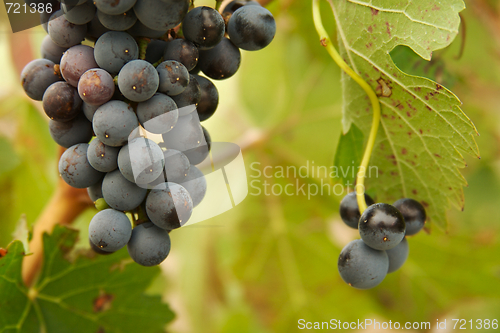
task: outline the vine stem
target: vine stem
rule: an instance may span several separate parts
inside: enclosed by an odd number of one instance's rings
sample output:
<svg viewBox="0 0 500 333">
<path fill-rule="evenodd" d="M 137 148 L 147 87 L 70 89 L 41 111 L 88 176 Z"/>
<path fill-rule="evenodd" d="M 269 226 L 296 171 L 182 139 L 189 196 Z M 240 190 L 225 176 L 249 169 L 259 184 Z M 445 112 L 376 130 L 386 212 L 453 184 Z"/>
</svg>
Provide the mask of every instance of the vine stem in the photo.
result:
<svg viewBox="0 0 500 333">
<path fill-rule="evenodd" d="M 364 195 L 364 184 L 366 173 L 375 142 L 380 122 L 381 112 L 380 104 L 376 94 L 367 82 L 362 79 L 359 75 L 350 68 L 348 64 L 344 61 L 335 48 L 327 32 L 322 23 L 320 9 L 319 0 L 313 0 L 313 18 L 316 29 L 320 38 L 321 45 L 326 48 L 327 51 L 338 66 L 356 82 L 365 92 L 368 96 L 371 102 L 373 110 L 373 116 L 371 129 L 361 164 L 357 174 L 356 185 L 356 195 L 360 213 L 363 213 L 367 206 Z"/>
<path fill-rule="evenodd" d="M 216 0 L 216 3 L 215 10 L 219 11 L 222 3 L 224 1 L 222 0 Z"/>
</svg>

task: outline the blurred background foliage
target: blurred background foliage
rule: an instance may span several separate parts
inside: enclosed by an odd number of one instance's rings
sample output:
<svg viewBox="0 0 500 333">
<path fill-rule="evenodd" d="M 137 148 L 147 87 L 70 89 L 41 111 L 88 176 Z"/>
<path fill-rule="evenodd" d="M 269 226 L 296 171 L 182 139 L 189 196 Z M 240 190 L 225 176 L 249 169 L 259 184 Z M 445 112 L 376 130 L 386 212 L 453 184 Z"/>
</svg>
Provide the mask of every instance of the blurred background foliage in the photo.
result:
<svg viewBox="0 0 500 333">
<path fill-rule="evenodd" d="M 481 135 L 477 138 L 482 160 L 467 157 L 468 166 L 463 172 L 470 185 L 465 190 L 466 206 L 463 212 L 449 211 L 449 230 L 433 228 L 410 239 L 410 257 L 401 270 L 389 275 L 381 285 L 371 291 L 357 291 L 344 284 L 337 271 L 337 258 L 342 247 L 357 236 L 355 231 L 347 230 L 338 216 L 339 196 L 325 194 L 312 197 L 256 194 L 254 187 L 245 201 L 232 210 L 205 222 L 172 232 L 173 251 L 161 267 L 163 273 L 151 288 L 162 293 L 178 317 L 168 329 L 173 332 L 239 333 L 297 332 L 297 321 L 302 318 L 307 321 L 352 320 L 368 318 L 397 321 L 435 321 L 439 318 L 500 319 L 500 6 L 497 1 L 470 0 L 462 14 L 466 29 L 463 37 L 459 36 L 448 49 L 435 52 L 432 62 L 425 62 L 407 50 L 395 49 L 392 54 L 396 63 L 406 72 L 433 78 L 452 90 L 464 102 L 463 109 L 475 123 Z M 316 175 L 306 178 L 266 178 L 253 169 L 261 170 L 266 166 L 331 166 L 340 133 L 341 105 L 340 72 L 320 45 L 312 24 L 310 0 L 274 0 L 268 6 L 277 19 L 278 32 L 274 42 L 265 50 L 253 53 L 244 52 L 241 70 L 234 78 L 216 83 L 221 95 L 221 104 L 215 116 L 204 123 L 215 141 L 236 142 L 243 147 L 249 181 L 257 179 L 261 185 L 254 184 L 262 190 L 264 180 L 272 185 L 329 183 L 327 175 Z M 0 5 L 0 247 L 6 247 L 19 220 L 24 219 L 32 226 L 57 186 L 57 149 L 48 132 L 47 121 L 40 105 L 25 98 L 19 82 L 19 69 L 33 57 L 39 57 L 39 44 L 46 33 L 39 27 L 12 35 L 4 9 Z M 82 247 L 86 246 L 86 227 L 95 211 L 91 209 L 82 214 L 73 224 L 81 230 Z M 334 25 L 328 7 L 324 6 L 323 14 L 334 37 Z M 32 50 L 20 50 L 16 45 L 22 40 L 29 41 Z M 196 0 L 196 5 L 213 5 L 212 1 Z"/>
</svg>

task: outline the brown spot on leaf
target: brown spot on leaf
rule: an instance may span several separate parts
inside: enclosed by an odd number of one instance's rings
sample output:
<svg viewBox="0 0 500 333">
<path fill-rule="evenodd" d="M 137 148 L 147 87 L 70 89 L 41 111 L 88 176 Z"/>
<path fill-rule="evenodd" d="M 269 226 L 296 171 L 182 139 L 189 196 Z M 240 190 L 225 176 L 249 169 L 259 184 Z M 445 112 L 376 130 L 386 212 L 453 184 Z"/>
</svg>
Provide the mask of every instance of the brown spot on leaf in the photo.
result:
<svg viewBox="0 0 500 333">
<path fill-rule="evenodd" d="M 389 36 L 390 38 L 391 36 L 390 26 L 389 22 L 386 22 L 386 31 Z"/>
<path fill-rule="evenodd" d="M 0 259 L 4 257 L 8 252 L 6 249 L 0 248 Z"/>
<path fill-rule="evenodd" d="M 402 148 L 402 154 L 405 155 L 407 154 L 407 149 L 406 148 Z"/>
<path fill-rule="evenodd" d="M 417 195 L 418 193 L 419 192 L 415 189 L 413 189 L 412 192 L 414 195 Z"/>
<path fill-rule="evenodd" d="M 423 130 L 421 129 L 419 129 L 420 134 L 423 134 Z"/>
<path fill-rule="evenodd" d="M 425 201 L 421 201 L 421 204 L 426 208 L 430 207 L 429 206 L 429 204 Z"/>
<path fill-rule="evenodd" d="M 367 29 L 369 33 L 372 33 L 373 31 L 373 29 L 371 25 L 367 28 Z"/>
<path fill-rule="evenodd" d="M 439 158 L 441 158 L 441 156 L 439 154 L 435 153 L 434 155 Z"/>
<path fill-rule="evenodd" d="M 96 298 L 93 302 L 93 311 L 97 313 L 98 312 L 102 312 L 108 310 L 111 306 L 111 304 L 114 298 L 114 295 L 102 293 L 101 295 Z"/>
<path fill-rule="evenodd" d="M 371 7 L 371 12 L 372 16 L 374 16 L 378 15 L 379 11 L 379 10 L 372 8 Z"/>
</svg>

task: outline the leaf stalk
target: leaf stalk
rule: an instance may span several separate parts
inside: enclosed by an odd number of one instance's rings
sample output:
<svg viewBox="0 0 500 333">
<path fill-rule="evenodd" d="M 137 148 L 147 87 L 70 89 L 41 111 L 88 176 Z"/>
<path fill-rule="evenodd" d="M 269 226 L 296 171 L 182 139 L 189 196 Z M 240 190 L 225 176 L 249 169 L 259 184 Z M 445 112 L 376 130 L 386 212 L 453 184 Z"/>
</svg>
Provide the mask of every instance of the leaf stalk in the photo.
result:
<svg viewBox="0 0 500 333">
<path fill-rule="evenodd" d="M 371 129 L 361 164 L 357 176 L 355 190 L 360 213 L 363 213 L 367 206 L 364 195 L 365 186 L 364 185 L 366 173 L 374 146 L 380 122 L 381 112 L 380 104 L 377 95 L 368 83 L 362 79 L 360 75 L 353 71 L 345 61 L 344 61 L 335 48 L 327 32 L 322 23 L 320 9 L 319 0 L 313 0 L 313 18 L 316 29 L 320 38 L 321 45 L 326 48 L 327 51 L 338 66 L 356 82 L 365 92 L 368 96 L 372 105 L 373 111 L 373 116 Z"/>
</svg>

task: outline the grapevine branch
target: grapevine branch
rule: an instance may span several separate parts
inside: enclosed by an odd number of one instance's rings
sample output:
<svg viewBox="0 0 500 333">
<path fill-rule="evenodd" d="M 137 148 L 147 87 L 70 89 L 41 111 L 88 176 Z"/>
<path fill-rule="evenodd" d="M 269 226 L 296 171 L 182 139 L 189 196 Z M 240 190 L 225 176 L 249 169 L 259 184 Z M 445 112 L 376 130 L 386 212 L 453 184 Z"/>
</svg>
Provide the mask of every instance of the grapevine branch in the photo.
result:
<svg viewBox="0 0 500 333">
<path fill-rule="evenodd" d="M 379 126 L 381 110 L 379 101 L 377 96 L 371 87 L 355 72 L 348 65 L 339 54 L 333 45 L 331 40 L 322 23 L 319 2 L 319 0 L 313 0 L 313 18 L 316 29 L 320 37 L 321 45 L 326 48 L 326 49 L 337 65 L 357 83 L 367 94 L 371 102 L 373 110 L 373 114 L 372 125 L 367 144 L 359 170 L 357 174 L 356 187 L 356 195 L 360 213 L 363 213 L 367 206 L 364 196 L 364 184 L 366 172 L 372 152 L 374 147 L 375 141 Z"/>
</svg>

